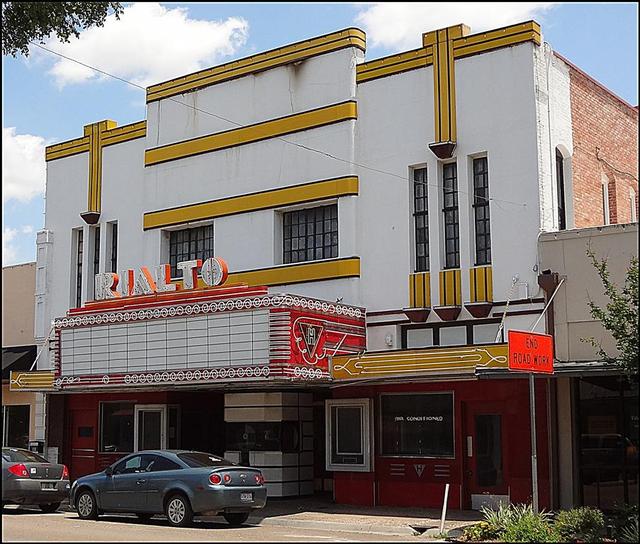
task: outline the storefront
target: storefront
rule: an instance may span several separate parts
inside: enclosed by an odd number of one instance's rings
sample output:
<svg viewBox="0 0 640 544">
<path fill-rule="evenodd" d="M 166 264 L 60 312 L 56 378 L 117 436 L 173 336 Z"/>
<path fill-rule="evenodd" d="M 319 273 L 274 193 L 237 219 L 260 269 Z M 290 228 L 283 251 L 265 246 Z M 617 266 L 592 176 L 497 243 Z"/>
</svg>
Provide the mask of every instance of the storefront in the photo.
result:
<svg viewBox="0 0 640 544">
<path fill-rule="evenodd" d="M 526 377 L 513 377 L 504 372 L 502 378 L 478 379 L 482 369 L 505 369 L 507 348 L 506 344 L 450 348 L 372 353 L 359 357 L 341 357 L 333 359 L 334 384 L 332 388 L 333 398 L 327 401 L 327 464 L 334 472 L 336 502 L 366 505 L 415 506 L 429 508 L 441 507 L 446 483 L 450 484 L 448 504 L 452 509 L 477 508 L 484 504 L 493 505 L 506 501 L 515 503 L 531 501 L 531 467 L 528 383 Z M 546 379 L 536 379 L 536 391 L 539 489 L 541 507 L 549 508 L 550 498 L 547 425 L 547 398 Z"/>
<path fill-rule="evenodd" d="M 50 377 L 48 446 L 59 448 L 73 478 L 101 470 L 129 452 L 159 448 L 185 448 L 213 452 L 234 461 L 263 469 L 271 496 L 288 496 L 313 493 L 315 476 L 314 443 L 324 437 L 314 437 L 314 404 L 327 398 L 330 379 L 328 361 L 331 356 L 358 353 L 365 349 L 364 311 L 360 308 L 303 297 L 269 293 L 268 288 L 237 285 L 189 288 L 163 292 L 106 298 L 69 311 L 66 317 L 55 320 L 52 347 L 55 370 Z"/>
</svg>

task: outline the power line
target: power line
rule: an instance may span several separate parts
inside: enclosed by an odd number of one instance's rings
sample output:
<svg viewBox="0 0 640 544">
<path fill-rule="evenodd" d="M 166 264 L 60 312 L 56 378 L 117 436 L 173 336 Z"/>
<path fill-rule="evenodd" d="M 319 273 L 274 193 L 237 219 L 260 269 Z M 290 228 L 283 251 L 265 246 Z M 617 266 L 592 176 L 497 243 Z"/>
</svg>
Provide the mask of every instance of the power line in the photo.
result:
<svg viewBox="0 0 640 544">
<path fill-rule="evenodd" d="M 328 152 L 324 151 L 308 146 L 290 141 L 278 136 L 272 138 L 305 150 L 320 154 L 329 158 L 364 169 L 397 178 L 406 183 L 410 182 L 408 178 L 394 173 L 372 167 L 336 156 Z M 95 71 L 118 80 L 136 88 L 146 91 L 146 87 L 140 85 L 85 63 L 52 50 L 34 42 L 28 42 L 39 48 L 70 61 L 78 64 Z M 171 101 L 207 115 L 209 115 L 239 127 L 246 126 L 219 115 L 197 107 L 193 105 L 182 102 L 172 97 L 166 97 Z M 468 191 L 458 188 L 458 192 L 486 201 L 502 202 L 522 207 L 526 207 L 526 203 L 521 203 L 493 197 L 486 197 L 478 195 L 473 195 Z M 440 187 L 434 184 L 426 183 L 427 186 L 438 188 Z"/>
</svg>

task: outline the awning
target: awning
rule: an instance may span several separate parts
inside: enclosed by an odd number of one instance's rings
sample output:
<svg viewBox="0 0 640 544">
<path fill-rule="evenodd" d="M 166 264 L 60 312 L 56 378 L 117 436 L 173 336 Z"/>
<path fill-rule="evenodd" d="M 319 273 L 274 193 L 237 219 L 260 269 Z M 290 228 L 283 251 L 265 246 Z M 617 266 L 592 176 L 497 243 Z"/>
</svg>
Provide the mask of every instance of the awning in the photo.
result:
<svg viewBox="0 0 640 544">
<path fill-rule="evenodd" d="M 9 380 L 11 371 L 29 371 L 34 362 L 37 352 L 37 346 L 33 345 L 27 345 L 29 346 L 7 347 L 2 347 L 2 381 Z"/>
<path fill-rule="evenodd" d="M 550 378 L 555 377 L 571 377 L 617 375 L 621 375 L 623 371 L 611 364 L 604 361 L 568 361 L 562 362 L 554 361 L 554 374 L 538 374 L 538 377 L 546 377 Z M 507 368 L 478 368 L 476 373 L 479 378 L 505 378 L 526 376 L 526 373 L 509 371 Z"/>
</svg>

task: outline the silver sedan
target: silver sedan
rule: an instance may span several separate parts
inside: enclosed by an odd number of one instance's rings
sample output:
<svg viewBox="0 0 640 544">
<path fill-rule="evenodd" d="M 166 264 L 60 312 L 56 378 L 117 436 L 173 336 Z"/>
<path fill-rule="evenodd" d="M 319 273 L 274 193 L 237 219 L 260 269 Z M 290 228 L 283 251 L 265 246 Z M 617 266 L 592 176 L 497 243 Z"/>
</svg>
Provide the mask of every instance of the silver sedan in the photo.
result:
<svg viewBox="0 0 640 544">
<path fill-rule="evenodd" d="M 55 512 L 59 507 L 61 502 L 69 497 L 70 482 L 67 467 L 61 464 L 53 464 L 43 457 L 26 449 L 6 447 L 2 449 L 2 504 L 19 504 L 38 505 L 43 512 Z"/>
<path fill-rule="evenodd" d="M 109 512 L 135 513 L 144 521 L 156 514 L 165 514 L 172 526 L 188 526 L 195 515 L 222 515 L 231 525 L 240 525 L 246 521 L 251 511 L 265 506 L 267 493 L 262 473 L 257 469 L 238 466 L 224 459 L 209 453 L 181 450 L 149 450 L 130 454 L 101 472 L 79 478 L 73 483 L 70 501 L 82 519 L 97 519 L 99 514 Z"/>
</svg>

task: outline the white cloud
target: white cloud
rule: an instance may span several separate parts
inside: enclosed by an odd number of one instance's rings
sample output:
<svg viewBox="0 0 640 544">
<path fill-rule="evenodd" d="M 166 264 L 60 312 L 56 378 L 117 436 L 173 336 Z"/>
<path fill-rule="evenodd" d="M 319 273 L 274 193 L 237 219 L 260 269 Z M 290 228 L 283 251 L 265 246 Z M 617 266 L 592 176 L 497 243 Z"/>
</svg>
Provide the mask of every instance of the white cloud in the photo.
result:
<svg viewBox="0 0 640 544">
<path fill-rule="evenodd" d="M 5 227 L 3 228 L 2 241 L 2 260 L 3 266 L 7 266 L 16 262 L 17 254 L 17 249 L 13 243 L 15 238 L 17 234 L 17 230 Z"/>
<path fill-rule="evenodd" d="M 363 7 L 356 17 L 356 23 L 362 26 L 367 34 L 367 41 L 373 46 L 381 46 L 394 51 L 416 48 L 421 46 L 422 33 L 457 24 L 463 23 L 471 27 L 471 32 L 475 33 L 541 17 L 555 3 L 487 3 L 483 2 L 473 3 L 462 2 L 456 3 L 405 3 L 396 2 L 375 4 Z"/>
<path fill-rule="evenodd" d="M 26 202 L 44 193 L 46 172 L 45 161 L 45 147 L 47 143 L 43 137 L 26 134 L 16 134 L 16 127 L 3 128 L 2 137 L 2 157 L 3 161 L 2 176 L 2 182 L 3 202 L 13 199 Z"/>
<path fill-rule="evenodd" d="M 21 227 L 21 233 L 24 234 L 32 234 L 34 231 L 34 229 L 32 225 L 26 225 Z"/>
<path fill-rule="evenodd" d="M 126 7 L 119 21 L 112 15 L 108 16 L 104 27 L 93 27 L 83 31 L 78 39 L 72 38 L 70 43 L 62 43 L 56 39 L 49 39 L 47 47 L 66 56 L 96 67 L 119 77 L 130 80 L 139 85 L 145 86 L 190 73 L 218 63 L 226 56 L 231 55 L 246 43 L 249 25 L 247 21 L 239 17 L 232 17 L 218 21 L 201 20 L 189 18 L 187 7 L 166 8 L 157 3 L 136 3 Z M 107 77 L 69 60 L 58 58 L 50 71 L 60 88 L 68 84 L 77 84 Z M 34 55 L 52 55 L 32 46 L 31 51 Z"/>
</svg>

